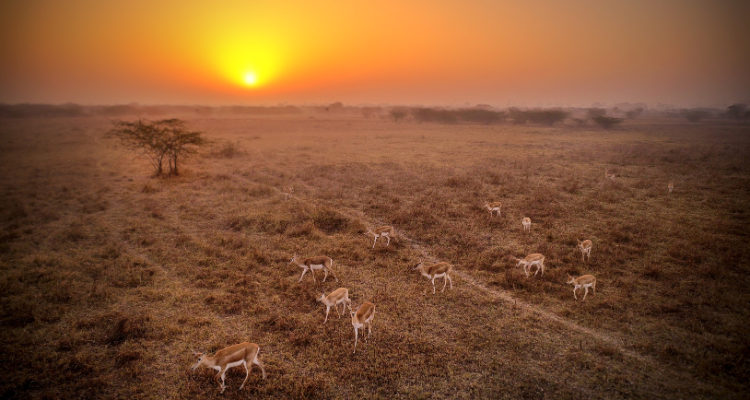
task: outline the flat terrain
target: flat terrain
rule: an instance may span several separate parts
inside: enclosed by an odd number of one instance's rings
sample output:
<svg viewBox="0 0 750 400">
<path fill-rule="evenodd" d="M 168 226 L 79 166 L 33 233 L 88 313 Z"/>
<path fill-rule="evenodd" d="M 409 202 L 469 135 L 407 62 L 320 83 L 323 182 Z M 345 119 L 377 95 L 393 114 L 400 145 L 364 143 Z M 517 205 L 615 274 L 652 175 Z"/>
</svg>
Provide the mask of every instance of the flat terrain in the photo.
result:
<svg viewBox="0 0 750 400">
<path fill-rule="evenodd" d="M 104 136 L 113 125 L 107 119 L 0 119 L 0 398 L 594 398 L 748 398 L 750 394 L 750 245 L 750 127 L 720 121 L 688 122 L 675 119 L 630 120 L 611 132 L 590 127 L 521 125 L 425 124 L 323 115 L 237 119 L 187 119 L 191 127 L 205 132 L 215 144 L 186 162 L 179 177 L 154 178 L 149 163 Z M 222 396 L 210 370 L 191 371 L 194 350 L 211 352 L 242 341 L 258 342 L 268 379 L 255 366 L 242 392 L 243 368 L 231 370 Z M 353 353 L 354 333 L 350 319 L 333 316 L 323 325 L 325 308 L 314 299 L 339 287 L 348 287 L 355 306 L 369 300 L 376 305 L 372 337 Z M 453 287 L 433 294 L 430 282 L 413 270 L 420 259 L 453 263 Z M 332 256 L 338 282 L 317 272 L 316 283 L 288 260 L 295 254 Z M 597 294 L 575 302 L 567 275 L 594 274 L 597 279 Z M 527 278 L 510 258 L 538 252 L 546 255 L 544 275 Z M 393 224 L 399 236 L 387 247 L 363 233 L 375 224 Z M 583 262 L 575 247 L 580 238 L 594 241 L 590 261 Z M 502 216 L 490 218 L 484 202 L 502 201 Z M 281 187 L 294 185 L 294 197 L 286 201 Z M 531 217 L 531 233 L 522 232 L 521 218 Z M 614 180 L 604 179 L 605 170 L 616 175 Z"/>
</svg>

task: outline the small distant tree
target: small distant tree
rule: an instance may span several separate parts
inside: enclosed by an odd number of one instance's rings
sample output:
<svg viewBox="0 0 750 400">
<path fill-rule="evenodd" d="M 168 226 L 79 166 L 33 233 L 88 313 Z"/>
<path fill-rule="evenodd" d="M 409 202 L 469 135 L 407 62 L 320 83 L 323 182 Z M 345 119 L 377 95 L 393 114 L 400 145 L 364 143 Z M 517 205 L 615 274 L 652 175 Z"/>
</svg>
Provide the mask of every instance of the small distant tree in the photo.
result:
<svg viewBox="0 0 750 400">
<path fill-rule="evenodd" d="M 644 111 L 644 107 L 639 107 L 634 109 L 630 110 L 625 113 L 626 117 L 630 119 L 634 119 L 641 115 Z"/>
<path fill-rule="evenodd" d="M 114 128 L 109 131 L 108 135 L 115 138 L 124 146 L 134 150 L 139 154 L 147 158 L 154 168 L 157 176 L 163 174 L 165 161 L 169 168 L 169 175 L 175 175 L 179 173 L 178 164 L 184 159 L 197 152 L 198 147 L 208 144 L 208 140 L 201 136 L 202 132 L 188 131 L 185 121 L 177 119 L 166 119 L 155 121 L 139 120 L 135 122 L 121 121 L 113 121 Z"/>
<path fill-rule="evenodd" d="M 589 108 L 587 111 L 587 116 L 591 119 L 598 117 L 602 117 L 606 116 L 607 111 L 603 108 Z"/>
<path fill-rule="evenodd" d="M 609 129 L 614 126 L 618 125 L 623 122 L 622 118 L 609 117 L 605 116 L 599 116 L 591 119 L 594 122 L 605 129 Z"/>
<path fill-rule="evenodd" d="M 401 119 L 405 118 L 408 114 L 407 110 L 400 108 L 394 108 L 389 111 L 389 115 L 393 118 L 395 122 L 397 122 Z"/>
<path fill-rule="evenodd" d="M 746 104 L 737 103 L 727 107 L 726 117 L 740 121 L 744 121 L 747 117 L 746 108 L 747 108 Z"/>
</svg>

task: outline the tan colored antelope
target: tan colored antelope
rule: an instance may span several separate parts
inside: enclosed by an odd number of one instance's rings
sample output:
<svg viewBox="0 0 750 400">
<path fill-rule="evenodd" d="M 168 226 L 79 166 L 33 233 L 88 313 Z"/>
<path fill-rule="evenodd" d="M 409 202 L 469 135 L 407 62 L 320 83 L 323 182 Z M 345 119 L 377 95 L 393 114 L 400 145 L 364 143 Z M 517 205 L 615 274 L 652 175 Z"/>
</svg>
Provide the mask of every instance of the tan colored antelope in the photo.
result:
<svg viewBox="0 0 750 400">
<path fill-rule="evenodd" d="M 490 217 L 491 219 L 493 211 L 497 213 L 497 216 L 500 217 L 501 215 L 501 209 L 502 205 L 501 202 L 488 202 L 484 204 L 484 207 L 488 209 L 489 211 Z"/>
<path fill-rule="evenodd" d="M 358 309 L 355 313 L 350 306 L 350 312 L 352 319 L 352 324 L 355 330 L 355 340 L 354 353 L 356 353 L 356 349 L 358 338 L 358 329 L 363 328 L 367 323 L 368 329 L 368 335 L 366 339 L 370 337 L 372 329 L 372 321 L 374 317 L 375 313 L 375 305 L 370 302 L 364 302 Z"/>
<path fill-rule="evenodd" d="M 452 284 L 452 280 L 449 275 L 452 271 L 452 265 L 445 262 L 441 262 L 430 266 L 425 266 L 421 258 L 419 264 L 413 270 L 419 270 L 421 274 L 431 280 L 433 287 L 433 294 L 435 294 L 435 278 L 444 277 L 444 285 L 441 291 L 442 294 L 445 289 L 447 283 L 450 282 L 450 289 L 453 290 Z"/>
<path fill-rule="evenodd" d="M 596 282 L 596 278 L 592 275 L 585 275 L 575 278 L 572 276 L 568 275 L 569 281 L 566 283 L 574 285 L 574 297 L 577 301 L 576 290 L 582 287 L 586 290 L 582 301 L 585 301 L 586 296 L 588 292 L 589 287 L 591 287 L 594 295 L 595 295 Z"/>
<path fill-rule="evenodd" d="M 203 353 L 194 352 L 198 357 L 197 361 L 192 367 L 192 371 L 201 366 L 214 369 L 218 371 L 214 379 L 221 387 L 221 393 L 223 393 L 226 387 L 225 382 L 225 374 L 228 369 L 237 366 L 244 365 L 246 372 L 246 377 L 239 389 L 243 388 L 253 364 L 259 365 L 262 371 L 263 379 L 266 379 L 266 373 L 262 364 L 258 357 L 259 350 L 259 346 L 254 343 L 243 342 L 217 351 L 213 356 L 209 356 Z M 219 383 L 219 378 L 221 378 L 221 382 Z"/>
<path fill-rule="evenodd" d="M 614 173 L 613 174 L 609 174 L 606 168 L 605 171 L 605 179 L 609 179 L 613 181 L 614 181 L 616 177 Z"/>
<path fill-rule="evenodd" d="M 522 223 L 524 231 L 526 231 L 530 232 L 531 222 L 530 218 L 526 217 L 524 219 L 523 217 Z"/>
<path fill-rule="evenodd" d="M 289 263 L 294 264 L 303 269 L 303 272 L 298 282 L 298 284 L 309 270 L 315 283 L 314 270 L 318 270 L 323 269 L 325 273 L 323 281 L 324 283 L 329 272 L 333 275 L 338 283 L 338 280 L 332 268 L 333 261 L 330 257 L 324 256 L 317 256 L 304 259 L 301 263 L 296 260 L 297 256 L 296 253 Z"/>
<path fill-rule="evenodd" d="M 668 192 L 671 193 L 674 189 L 674 185 L 672 181 L 671 180 L 668 184 Z"/>
<path fill-rule="evenodd" d="M 585 261 L 585 256 L 588 256 L 589 261 L 590 260 L 590 256 L 591 250 L 593 245 L 591 240 L 586 240 L 582 241 L 578 240 L 578 243 L 577 248 L 582 254 L 582 261 Z"/>
<path fill-rule="evenodd" d="M 335 307 L 334 308 L 341 319 L 341 313 L 338 312 L 338 304 L 343 303 L 343 307 L 342 312 L 345 311 L 347 306 L 349 306 L 351 312 L 351 301 L 348 296 L 348 288 L 340 288 L 331 292 L 327 297 L 324 292 L 316 301 L 323 303 L 326 307 L 326 316 L 323 324 L 327 323 L 327 320 L 329 313 L 331 307 Z"/>
<path fill-rule="evenodd" d="M 379 237 L 387 237 L 387 246 L 389 246 L 391 236 L 395 236 L 395 232 L 393 227 L 388 225 L 384 225 L 373 228 L 369 228 L 365 233 L 365 235 L 372 235 L 375 239 L 373 245 L 373 249 Z"/>
<path fill-rule="evenodd" d="M 531 267 L 535 265 L 537 268 L 534 274 L 534 277 L 541 269 L 541 276 L 543 276 L 544 270 L 544 261 L 545 257 L 539 253 L 534 253 L 527 256 L 523 259 L 519 259 L 515 257 L 511 256 L 511 259 L 517 261 L 516 267 L 523 267 L 526 276 L 528 278 Z"/>
<path fill-rule="evenodd" d="M 294 187 L 292 186 L 286 186 L 282 188 L 285 195 L 285 200 L 289 200 L 292 196 L 294 192 Z"/>
</svg>

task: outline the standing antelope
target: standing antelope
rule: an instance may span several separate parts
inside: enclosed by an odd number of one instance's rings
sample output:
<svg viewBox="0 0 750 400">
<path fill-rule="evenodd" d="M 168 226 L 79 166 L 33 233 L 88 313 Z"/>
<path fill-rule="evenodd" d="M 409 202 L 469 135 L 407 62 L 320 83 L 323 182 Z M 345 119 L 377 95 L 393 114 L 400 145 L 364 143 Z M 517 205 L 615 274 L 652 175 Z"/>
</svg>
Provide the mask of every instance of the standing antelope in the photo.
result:
<svg viewBox="0 0 750 400">
<path fill-rule="evenodd" d="M 218 372 L 214 379 L 218 384 L 221 377 L 221 393 L 223 393 L 226 387 L 225 382 L 225 374 L 228 369 L 237 366 L 244 365 L 246 372 L 246 377 L 239 389 L 243 388 L 253 364 L 259 365 L 262 371 L 263 379 L 266 379 L 266 373 L 262 364 L 258 358 L 259 346 L 253 343 L 244 342 L 239 344 L 233 345 L 216 352 L 214 356 L 209 356 L 203 353 L 194 352 L 198 357 L 197 361 L 192 367 L 192 371 L 201 366 L 217 370 Z"/>
<path fill-rule="evenodd" d="M 289 200 L 292 196 L 294 192 L 294 187 L 292 186 L 287 186 L 282 188 L 285 195 L 285 200 Z"/>
<path fill-rule="evenodd" d="M 445 262 L 442 262 L 425 267 L 423 262 L 420 258 L 419 264 L 413 270 L 419 270 L 422 275 L 430 279 L 432 283 L 433 287 L 433 294 L 435 294 L 435 278 L 444 277 L 444 285 L 441 291 L 442 294 L 445 289 L 447 283 L 450 282 L 450 286 L 451 290 L 453 289 L 452 284 L 452 280 L 449 274 L 452 270 L 452 265 Z"/>
<path fill-rule="evenodd" d="M 537 268 L 534 274 L 534 277 L 541 269 L 541 276 L 543 276 L 544 270 L 544 261 L 545 257 L 539 253 L 534 253 L 527 256 L 523 259 L 519 259 L 511 256 L 517 263 L 516 267 L 522 266 L 527 278 L 530 272 L 531 266 L 536 265 Z"/>
<path fill-rule="evenodd" d="M 375 312 L 375 305 L 370 302 L 364 302 L 358 309 L 355 313 L 350 307 L 350 312 L 352 319 L 352 324 L 355 330 L 355 340 L 354 353 L 356 353 L 356 349 L 358 337 L 358 329 L 363 328 L 367 323 L 368 329 L 368 334 L 367 339 L 371 335 L 372 327 L 372 322 Z"/>
<path fill-rule="evenodd" d="M 671 180 L 668 184 L 668 189 L 669 193 L 672 193 L 673 189 L 674 189 L 674 185 L 672 181 Z"/>
<path fill-rule="evenodd" d="M 577 249 L 582 252 L 582 261 L 585 261 L 585 256 L 587 255 L 589 260 L 590 260 L 590 256 L 591 250 L 593 245 L 591 240 L 586 240 L 582 241 L 578 240 L 578 242 Z"/>
<path fill-rule="evenodd" d="M 530 232 L 531 221 L 530 218 L 526 217 L 524 219 L 523 217 L 522 223 L 524 231 L 526 231 Z"/>
<path fill-rule="evenodd" d="M 365 233 L 365 235 L 372 235 L 375 239 L 373 244 L 373 248 L 375 248 L 375 245 L 379 237 L 387 237 L 387 246 L 389 246 L 391 236 L 395 236 L 395 232 L 393 227 L 388 225 L 383 225 L 373 228 L 369 228 Z"/>
<path fill-rule="evenodd" d="M 499 218 L 501 215 L 501 206 L 502 206 L 501 202 L 488 202 L 484 204 L 484 207 L 488 209 L 490 214 L 490 219 L 492 216 L 494 210 Z"/>
<path fill-rule="evenodd" d="M 588 292 L 588 288 L 591 287 L 594 295 L 595 295 L 596 282 L 596 278 L 592 275 L 585 275 L 575 278 L 572 276 L 568 275 L 569 281 L 566 283 L 574 285 L 574 297 L 577 301 L 576 290 L 579 288 L 583 287 L 585 290 L 583 301 L 585 301 L 586 296 Z"/>
<path fill-rule="evenodd" d="M 289 263 L 295 264 L 304 270 L 298 282 L 298 284 L 309 270 L 315 283 L 314 270 L 324 269 L 325 275 L 323 281 L 324 283 L 329 272 L 333 275 L 337 282 L 339 282 L 332 268 L 333 261 L 330 257 L 324 256 L 317 256 L 304 259 L 301 263 L 296 261 L 297 256 L 296 253 Z"/>
<path fill-rule="evenodd" d="M 609 179 L 613 181 L 614 181 L 616 176 L 615 175 L 614 173 L 609 175 L 607 169 L 605 169 L 605 179 Z"/>
<path fill-rule="evenodd" d="M 351 301 L 348 296 L 348 288 L 340 288 L 330 293 L 327 297 L 324 292 L 316 301 L 323 303 L 326 307 L 326 316 L 323 324 L 327 323 L 327 320 L 329 313 L 331 307 L 335 307 L 334 308 L 341 319 L 341 313 L 338 312 L 338 304 L 343 303 L 343 307 L 342 312 L 346 311 L 345 310 L 348 305 L 351 312 Z"/>
</svg>

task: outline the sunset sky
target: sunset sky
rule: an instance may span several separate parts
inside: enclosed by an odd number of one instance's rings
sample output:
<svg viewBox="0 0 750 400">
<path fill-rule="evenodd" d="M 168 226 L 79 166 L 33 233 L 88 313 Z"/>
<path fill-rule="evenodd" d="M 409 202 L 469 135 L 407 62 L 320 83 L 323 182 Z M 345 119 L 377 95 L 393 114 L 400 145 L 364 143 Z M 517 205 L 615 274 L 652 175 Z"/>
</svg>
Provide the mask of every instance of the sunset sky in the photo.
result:
<svg viewBox="0 0 750 400">
<path fill-rule="evenodd" d="M 589 106 L 596 102 L 608 103 L 627 102 L 665 103 L 681 106 L 720 106 L 750 99 L 750 1 L 710 0 L 638 0 L 418 1 L 319 1 L 64 0 L 11 0 L 0 3 L 0 102 L 115 104 L 135 102 L 143 104 L 321 104 L 339 101 L 349 104 L 401 104 L 456 105 L 485 103 L 497 106 Z"/>
</svg>

